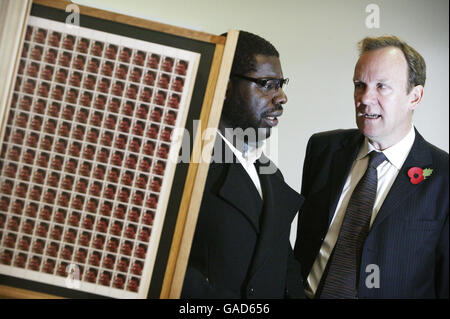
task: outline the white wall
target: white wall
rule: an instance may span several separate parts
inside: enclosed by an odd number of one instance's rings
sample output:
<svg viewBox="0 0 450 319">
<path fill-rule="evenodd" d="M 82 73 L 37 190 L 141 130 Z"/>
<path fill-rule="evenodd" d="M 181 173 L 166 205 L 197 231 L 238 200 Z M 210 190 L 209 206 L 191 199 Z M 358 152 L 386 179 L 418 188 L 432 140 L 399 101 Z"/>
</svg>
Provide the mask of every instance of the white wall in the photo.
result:
<svg viewBox="0 0 450 319">
<path fill-rule="evenodd" d="M 315 132 L 334 129 L 355 127 L 354 120 L 352 75 L 357 56 L 357 42 L 368 35 L 394 34 L 405 40 L 423 55 L 427 64 L 427 79 L 424 99 L 415 113 L 415 125 L 427 140 L 448 152 L 449 144 L 449 0 L 228 0 L 114 0 L 80 0 L 74 2 L 103 9 L 216 34 L 220 34 L 230 29 L 240 29 L 255 33 L 271 41 L 279 50 L 284 73 L 291 80 L 286 90 L 289 100 L 281 119 L 277 136 L 278 154 L 278 163 L 288 183 L 296 190 L 300 190 L 302 168 L 307 140 Z M 380 29 L 368 29 L 365 23 L 366 17 L 370 14 L 365 12 L 366 6 L 373 3 L 380 7 Z M 296 226 L 294 222 L 291 240 L 294 241 Z"/>
</svg>

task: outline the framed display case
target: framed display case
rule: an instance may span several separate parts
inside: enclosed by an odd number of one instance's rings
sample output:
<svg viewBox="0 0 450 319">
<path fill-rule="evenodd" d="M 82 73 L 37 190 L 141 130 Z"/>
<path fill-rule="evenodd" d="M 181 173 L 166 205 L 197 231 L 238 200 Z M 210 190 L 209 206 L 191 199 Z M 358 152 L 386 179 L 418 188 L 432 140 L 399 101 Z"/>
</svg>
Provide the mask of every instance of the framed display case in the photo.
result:
<svg viewBox="0 0 450 319">
<path fill-rule="evenodd" d="M 9 54 L 9 59 L 1 62 L 5 71 L 1 89 L 0 232 L 0 297 L 129 298 L 178 298 L 180 293 L 206 176 L 210 154 L 204 154 L 202 134 L 205 129 L 217 127 L 238 35 L 237 31 L 229 31 L 227 38 L 72 4 L 67 1 L 40 1 L 6 2 L 16 17 L 17 32 L 8 46 L 0 54 Z M 3 21 L 3 32 L 10 27 L 11 19 Z"/>
</svg>

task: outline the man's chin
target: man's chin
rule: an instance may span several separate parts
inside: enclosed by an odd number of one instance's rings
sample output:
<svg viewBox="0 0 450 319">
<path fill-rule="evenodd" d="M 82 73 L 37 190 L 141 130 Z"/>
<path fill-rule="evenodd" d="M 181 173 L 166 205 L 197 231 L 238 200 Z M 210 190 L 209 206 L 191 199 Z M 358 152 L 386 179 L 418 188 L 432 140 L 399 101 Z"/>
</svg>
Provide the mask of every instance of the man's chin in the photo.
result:
<svg viewBox="0 0 450 319">
<path fill-rule="evenodd" d="M 370 125 L 373 123 L 366 123 L 363 121 L 357 121 L 357 126 L 360 132 L 367 137 L 372 137 L 378 135 L 379 127 L 376 125 Z"/>
</svg>

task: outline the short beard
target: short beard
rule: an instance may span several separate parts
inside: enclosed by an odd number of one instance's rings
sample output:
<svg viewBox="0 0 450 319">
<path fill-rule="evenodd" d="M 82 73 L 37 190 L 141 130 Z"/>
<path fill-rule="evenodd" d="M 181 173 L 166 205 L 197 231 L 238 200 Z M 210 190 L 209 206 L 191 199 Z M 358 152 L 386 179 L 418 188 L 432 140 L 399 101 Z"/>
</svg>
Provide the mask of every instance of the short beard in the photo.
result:
<svg viewBox="0 0 450 319">
<path fill-rule="evenodd" d="M 236 99 L 226 99 L 224 103 L 222 112 L 221 117 L 221 121 L 227 124 L 231 128 L 241 128 L 245 130 L 250 127 L 257 128 L 258 123 L 253 119 L 248 109 L 244 100 L 239 97 L 234 98 Z M 232 102 L 229 100 L 234 100 Z"/>
<path fill-rule="evenodd" d="M 220 122 L 221 129 L 229 128 L 234 129 L 240 128 L 244 131 L 248 129 L 253 129 L 256 137 L 256 141 L 249 141 L 248 136 L 244 136 L 244 140 L 246 144 L 256 142 L 267 139 L 271 134 L 270 128 L 261 128 L 261 120 L 257 120 L 252 113 L 250 113 L 244 101 L 238 97 L 234 99 L 234 103 L 227 100 L 225 100 L 222 111 Z"/>
</svg>

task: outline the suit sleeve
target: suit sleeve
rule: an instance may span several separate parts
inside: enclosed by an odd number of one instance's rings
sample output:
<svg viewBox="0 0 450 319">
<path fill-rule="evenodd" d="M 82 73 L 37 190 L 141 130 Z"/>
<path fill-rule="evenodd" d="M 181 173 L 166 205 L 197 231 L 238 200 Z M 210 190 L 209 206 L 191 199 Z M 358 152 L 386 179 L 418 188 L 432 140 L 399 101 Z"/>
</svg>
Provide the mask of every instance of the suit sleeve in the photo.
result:
<svg viewBox="0 0 450 319">
<path fill-rule="evenodd" d="M 314 136 L 315 135 L 311 136 L 308 142 L 305 157 L 303 168 L 302 177 L 302 183 L 301 194 L 307 198 L 308 194 L 307 188 L 310 183 L 309 181 L 310 177 L 311 167 L 311 152 Z"/>
<path fill-rule="evenodd" d="M 446 298 L 444 299 L 449 299 L 449 217 L 447 211 L 446 221 L 445 219 L 444 226 L 440 238 L 436 256 L 437 260 L 436 267 L 436 296 L 441 299 Z"/>
<path fill-rule="evenodd" d="M 301 193 L 307 201 L 309 195 L 309 191 L 308 189 L 310 184 L 311 166 L 311 152 L 314 136 L 314 135 L 310 137 L 308 142 L 304 161 L 302 174 Z M 302 217 L 301 216 L 304 206 L 304 204 L 298 213 L 297 233 L 294 251 L 295 258 L 304 265 L 304 261 L 300 253 L 300 243 L 301 235 L 300 233 Z"/>
</svg>

